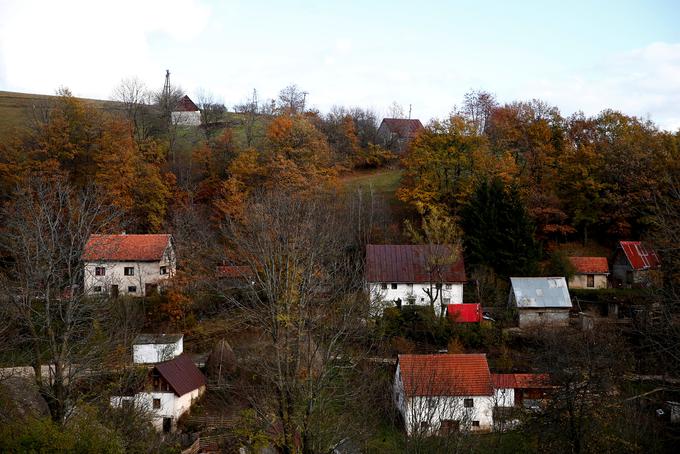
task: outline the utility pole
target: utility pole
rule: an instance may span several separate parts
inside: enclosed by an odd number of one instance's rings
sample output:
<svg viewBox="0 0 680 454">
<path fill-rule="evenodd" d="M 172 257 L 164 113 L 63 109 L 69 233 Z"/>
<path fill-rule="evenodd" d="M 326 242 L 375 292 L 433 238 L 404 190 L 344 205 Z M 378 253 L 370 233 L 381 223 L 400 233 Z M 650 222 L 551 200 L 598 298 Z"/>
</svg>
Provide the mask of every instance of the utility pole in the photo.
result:
<svg viewBox="0 0 680 454">
<path fill-rule="evenodd" d="M 408 118 L 410 121 L 411 117 L 412 109 L 412 104 L 409 104 L 409 109 Z"/>
<path fill-rule="evenodd" d="M 304 113 L 306 101 L 306 97 L 308 93 L 306 91 L 302 93 L 303 95 L 302 112 L 300 113 Z"/>
</svg>

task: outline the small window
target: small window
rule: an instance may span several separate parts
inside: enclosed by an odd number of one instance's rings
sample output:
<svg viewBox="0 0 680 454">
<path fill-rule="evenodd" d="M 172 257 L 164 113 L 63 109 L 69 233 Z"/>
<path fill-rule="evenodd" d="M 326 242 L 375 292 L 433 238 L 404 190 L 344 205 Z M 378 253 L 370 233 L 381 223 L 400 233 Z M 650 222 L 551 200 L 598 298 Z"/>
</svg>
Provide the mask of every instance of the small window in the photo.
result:
<svg viewBox="0 0 680 454">
<path fill-rule="evenodd" d="M 105 274 L 105 267 L 95 267 L 95 275 L 98 276 L 104 276 Z"/>
<path fill-rule="evenodd" d="M 167 266 L 161 266 L 160 269 L 160 274 L 162 275 L 166 275 L 167 273 Z"/>
<path fill-rule="evenodd" d="M 154 398 L 153 401 L 153 409 L 160 409 L 161 407 L 161 399 L 158 399 Z"/>
<path fill-rule="evenodd" d="M 134 276 L 134 267 L 124 267 L 124 275 L 127 276 Z"/>
<path fill-rule="evenodd" d="M 441 283 L 437 283 L 436 285 L 436 289 L 440 289 L 442 288 L 442 284 Z"/>
<path fill-rule="evenodd" d="M 472 426 L 475 427 L 479 427 L 480 424 L 479 421 L 472 421 Z"/>
<path fill-rule="evenodd" d="M 452 284 L 445 284 L 445 289 L 447 290 L 451 290 L 452 288 Z"/>
<path fill-rule="evenodd" d="M 407 283 L 406 285 L 408 289 L 412 289 L 414 284 L 412 283 Z"/>
<path fill-rule="evenodd" d="M 594 288 L 595 284 L 594 283 L 594 275 L 590 274 L 588 275 L 587 276 L 587 287 L 592 288 Z"/>
<path fill-rule="evenodd" d="M 464 407 L 467 408 L 473 408 L 474 406 L 474 402 L 472 398 L 468 398 L 464 399 Z"/>
<path fill-rule="evenodd" d="M 132 400 L 126 399 L 124 400 L 122 400 L 122 408 L 126 410 L 128 410 L 132 408 Z"/>
<path fill-rule="evenodd" d="M 102 287 L 100 286 L 97 286 L 93 287 L 93 292 L 97 293 L 101 293 L 102 291 Z"/>
<path fill-rule="evenodd" d="M 136 293 L 137 291 L 137 287 L 135 286 L 128 286 L 128 292 L 131 293 Z"/>
<path fill-rule="evenodd" d="M 443 305 L 446 305 L 451 304 L 451 298 L 443 298 Z"/>
<path fill-rule="evenodd" d="M 427 429 L 429 426 L 429 422 L 425 421 L 421 421 L 420 424 L 420 428 L 423 429 Z"/>
<path fill-rule="evenodd" d="M 397 285 L 396 283 L 392 283 L 391 286 L 392 289 L 397 289 Z"/>
<path fill-rule="evenodd" d="M 388 288 L 387 283 L 382 283 L 381 285 L 381 289 L 386 290 Z"/>
</svg>

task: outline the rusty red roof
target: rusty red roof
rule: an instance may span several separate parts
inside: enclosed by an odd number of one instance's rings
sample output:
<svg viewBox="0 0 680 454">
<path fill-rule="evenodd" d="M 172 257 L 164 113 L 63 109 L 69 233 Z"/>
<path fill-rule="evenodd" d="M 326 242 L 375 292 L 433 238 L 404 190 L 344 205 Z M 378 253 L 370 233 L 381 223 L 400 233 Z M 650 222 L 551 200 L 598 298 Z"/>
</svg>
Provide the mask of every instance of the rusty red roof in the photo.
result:
<svg viewBox="0 0 680 454">
<path fill-rule="evenodd" d="M 465 303 L 461 304 L 451 304 L 447 305 L 447 312 L 449 319 L 455 323 L 479 323 L 482 318 L 481 305 L 472 303 Z"/>
<path fill-rule="evenodd" d="M 178 102 L 173 111 L 182 112 L 188 112 L 199 111 L 199 109 L 193 101 L 185 94 Z"/>
<path fill-rule="evenodd" d="M 445 354 L 423 355 L 408 354 L 398 356 L 398 364 L 401 380 L 407 397 L 422 396 L 488 396 L 494 393 L 487 361 L 485 354 Z"/>
<path fill-rule="evenodd" d="M 620 241 L 619 247 L 623 249 L 625 255 L 629 263 L 634 270 L 657 269 L 660 265 L 660 261 L 654 250 L 650 247 L 639 241 Z"/>
<path fill-rule="evenodd" d="M 568 257 L 578 274 L 609 274 L 609 265 L 606 257 Z"/>
<path fill-rule="evenodd" d="M 381 121 L 392 133 L 397 133 L 398 136 L 404 138 L 411 138 L 424 128 L 419 119 L 386 118 Z"/>
<path fill-rule="evenodd" d="M 83 260 L 92 262 L 101 261 L 159 261 L 162 257 L 166 249 L 171 243 L 171 234 L 116 234 L 114 235 L 91 235 L 85 247 L 83 254 Z"/>
<path fill-rule="evenodd" d="M 196 390 L 207 383 L 204 376 L 190 358 L 183 354 L 176 357 L 171 360 L 156 364 L 154 367 L 158 372 L 168 383 L 177 396 L 181 396 L 187 393 Z"/>
<path fill-rule="evenodd" d="M 461 253 L 457 253 L 457 259 L 453 264 L 433 265 L 437 262 L 445 263 L 452 256 L 453 247 L 449 245 L 367 245 L 366 256 L 366 282 L 425 283 L 435 282 L 452 283 L 458 283 L 466 281 L 463 257 Z"/>
<path fill-rule="evenodd" d="M 519 374 L 491 374 L 491 378 L 495 389 L 506 389 L 510 388 L 517 389 L 529 389 L 552 388 L 552 386 L 549 374 L 517 373 Z"/>
<path fill-rule="evenodd" d="M 217 273 L 219 277 L 230 278 L 237 278 L 241 279 L 252 278 L 255 274 L 253 270 L 250 266 L 221 265 L 217 267 Z"/>
</svg>

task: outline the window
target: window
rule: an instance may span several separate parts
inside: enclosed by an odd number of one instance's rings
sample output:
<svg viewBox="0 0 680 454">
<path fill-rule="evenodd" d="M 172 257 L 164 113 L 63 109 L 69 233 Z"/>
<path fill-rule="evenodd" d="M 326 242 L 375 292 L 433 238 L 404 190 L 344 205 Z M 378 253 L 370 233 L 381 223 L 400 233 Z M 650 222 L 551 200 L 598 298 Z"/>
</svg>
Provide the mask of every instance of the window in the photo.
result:
<svg viewBox="0 0 680 454">
<path fill-rule="evenodd" d="M 122 400 L 122 408 L 126 410 L 127 410 L 131 409 L 133 405 L 132 406 L 133 401 L 132 400 L 124 399 L 126 400 Z"/>
<path fill-rule="evenodd" d="M 587 287 L 592 288 L 595 286 L 594 283 L 594 275 L 590 274 L 588 275 L 587 276 Z"/>
<path fill-rule="evenodd" d="M 128 292 L 131 293 L 136 293 L 137 291 L 137 290 L 136 286 L 128 286 Z"/>
<path fill-rule="evenodd" d="M 442 288 L 442 284 L 441 283 L 437 283 L 436 285 L 436 289 L 440 289 Z"/>
<path fill-rule="evenodd" d="M 413 289 L 413 285 L 415 284 L 412 283 L 407 283 L 406 285 L 408 289 Z"/>
<path fill-rule="evenodd" d="M 474 406 L 474 402 L 472 398 L 468 398 L 464 399 L 464 407 L 467 408 L 473 408 Z"/>
<path fill-rule="evenodd" d="M 475 427 L 479 427 L 480 424 L 479 421 L 472 421 L 472 426 Z"/>
<path fill-rule="evenodd" d="M 452 284 L 445 284 L 445 289 L 447 290 L 451 290 L 452 288 Z"/>
<path fill-rule="evenodd" d="M 102 287 L 100 286 L 97 286 L 93 287 L 93 292 L 97 293 L 101 293 L 102 289 Z"/>
<path fill-rule="evenodd" d="M 397 289 L 397 285 L 396 283 L 392 283 L 391 286 L 392 289 Z"/>
<path fill-rule="evenodd" d="M 443 298 L 443 305 L 446 305 L 451 304 L 451 298 Z"/>
<path fill-rule="evenodd" d="M 105 274 L 105 267 L 95 267 L 95 275 L 98 276 L 104 276 Z"/>
<path fill-rule="evenodd" d="M 160 409 L 161 407 L 161 399 L 158 399 L 154 398 L 153 401 L 153 409 Z"/>
<path fill-rule="evenodd" d="M 127 276 L 134 276 L 134 267 L 124 267 L 124 275 Z"/>
<path fill-rule="evenodd" d="M 429 426 L 429 422 L 425 421 L 421 421 L 420 424 L 420 428 L 423 429 L 427 429 Z"/>
<path fill-rule="evenodd" d="M 386 290 L 388 287 L 386 283 L 382 283 L 381 285 L 381 289 Z"/>
<path fill-rule="evenodd" d="M 160 269 L 160 273 L 161 275 L 165 275 L 168 274 L 167 271 L 167 266 L 161 266 Z"/>
</svg>

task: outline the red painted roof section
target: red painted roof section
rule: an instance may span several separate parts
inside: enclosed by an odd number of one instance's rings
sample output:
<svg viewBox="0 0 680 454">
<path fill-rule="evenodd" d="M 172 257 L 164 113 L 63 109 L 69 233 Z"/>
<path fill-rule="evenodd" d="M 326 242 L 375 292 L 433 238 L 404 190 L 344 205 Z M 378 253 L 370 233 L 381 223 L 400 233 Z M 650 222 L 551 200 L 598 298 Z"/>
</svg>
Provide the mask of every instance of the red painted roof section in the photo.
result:
<svg viewBox="0 0 680 454">
<path fill-rule="evenodd" d="M 451 304 L 447 305 L 447 312 L 449 319 L 455 323 L 479 323 L 482 318 L 481 305 L 472 303 L 465 303 L 461 304 Z"/>
<path fill-rule="evenodd" d="M 416 119 L 385 118 L 381 121 L 389 128 L 390 132 L 396 133 L 403 138 L 411 138 L 424 128 L 420 120 Z"/>
<path fill-rule="evenodd" d="M 193 101 L 185 94 L 178 102 L 174 109 L 174 111 L 180 112 L 185 111 L 183 112 L 188 112 L 199 111 L 199 109 Z"/>
<path fill-rule="evenodd" d="M 232 278 L 251 278 L 255 274 L 250 266 L 241 266 L 227 265 L 217 266 L 217 272 L 219 277 Z"/>
<path fill-rule="evenodd" d="M 187 393 L 197 389 L 207 384 L 204 376 L 188 356 L 182 354 L 171 360 L 156 364 L 155 368 L 162 377 L 166 380 L 177 396 L 181 396 Z"/>
<path fill-rule="evenodd" d="M 410 354 L 398 356 L 398 364 L 405 393 L 407 397 L 422 396 L 488 396 L 493 394 L 493 389 L 490 372 L 485 354 L 451 354 L 419 355 Z"/>
<path fill-rule="evenodd" d="M 520 374 L 491 374 L 491 378 L 495 389 L 506 389 L 510 388 L 517 389 L 529 389 L 552 388 L 553 386 L 551 383 L 549 374 L 542 374 L 522 373 Z"/>
<path fill-rule="evenodd" d="M 85 247 L 83 255 L 83 261 L 156 261 L 160 260 L 171 241 L 171 234 L 117 234 L 115 235 L 91 235 Z"/>
<path fill-rule="evenodd" d="M 366 256 L 366 282 L 425 283 L 433 282 L 454 283 L 466 282 L 464 263 L 462 253 L 458 253 L 458 260 L 453 264 L 437 266 L 429 265 L 438 258 L 450 257 L 452 253 L 452 246 L 448 245 L 367 245 Z M 428 271 L 434 271 L 433 275 Z"/>
<path fill-rule="evenodd" d="M 620 247 L 622 248 L 629 263 L 634 270 L 656 269 L 660 266 L 660 261 L 654 250 L 640 241 L 620 241 Z"/>
<path fill-rule="evenodd" d="M 578 274 L 609 274 L 609 269 L 608 262 L 606 257 L 568 257 Z"/>
</svg>

